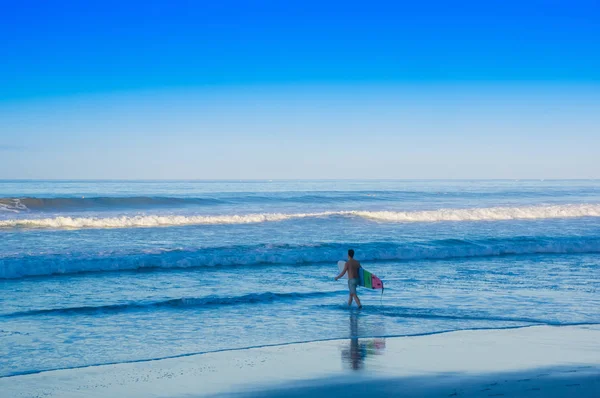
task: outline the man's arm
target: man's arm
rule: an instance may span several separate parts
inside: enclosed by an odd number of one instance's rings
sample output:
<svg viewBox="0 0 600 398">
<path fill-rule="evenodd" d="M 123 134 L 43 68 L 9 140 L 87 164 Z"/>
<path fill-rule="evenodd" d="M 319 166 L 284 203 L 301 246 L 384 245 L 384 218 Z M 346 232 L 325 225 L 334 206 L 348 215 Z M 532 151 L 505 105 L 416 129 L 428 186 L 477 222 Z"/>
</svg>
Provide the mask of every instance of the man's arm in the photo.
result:
<svg viewBox="0 0 600 398">
<path fill-rule="evenodd" d="M 346 261 L 344 268 L 340 274 L 335 278 L 335 280 L 339 280 L 342 276 L 343 277 L 346 272 L 347 272 L 348 268 L 348 264 Z"/>
</svg>

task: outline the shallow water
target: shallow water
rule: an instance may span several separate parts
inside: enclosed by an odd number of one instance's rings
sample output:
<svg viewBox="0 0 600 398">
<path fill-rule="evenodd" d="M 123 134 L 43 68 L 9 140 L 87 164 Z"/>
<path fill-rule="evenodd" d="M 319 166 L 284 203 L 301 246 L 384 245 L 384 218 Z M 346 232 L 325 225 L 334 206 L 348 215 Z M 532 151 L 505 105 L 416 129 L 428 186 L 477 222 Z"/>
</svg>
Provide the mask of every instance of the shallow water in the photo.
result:
<svg viewBox="0 0 600 398">
<path fill-rule="evenodd" d="M 294 181 L 216 182 L 186 181 L 160 182 L 0 181 L 0 376 L 97 364 L 142 360 L 233 348 L 337 338 L 424 334 L 457 329 L 513 327 L 536 324 L 600 323 L 600 181 Z M 346 284 L 334 281 L 337 260 L 344 259 L 347 248 L 354 248 L 358 259 L 385 282 L 385 292 L 359 290 L 365 306 L 353 331 L 348 325 Z"/>
</svg>

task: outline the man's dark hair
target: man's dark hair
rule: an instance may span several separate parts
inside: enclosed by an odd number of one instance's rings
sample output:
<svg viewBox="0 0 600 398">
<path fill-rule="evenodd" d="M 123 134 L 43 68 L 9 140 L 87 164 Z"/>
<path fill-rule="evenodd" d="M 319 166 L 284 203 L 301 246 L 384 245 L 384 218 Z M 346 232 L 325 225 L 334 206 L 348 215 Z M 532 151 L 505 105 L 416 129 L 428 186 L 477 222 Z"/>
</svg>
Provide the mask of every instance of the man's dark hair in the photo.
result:
<svg viewBox="0 0 600 398">
<path fill-rule="evenodd" d="M 353 249 L 349 249 L 348 252 L 349 257 L 353 258 L 355 253 Z"/>
</svg>

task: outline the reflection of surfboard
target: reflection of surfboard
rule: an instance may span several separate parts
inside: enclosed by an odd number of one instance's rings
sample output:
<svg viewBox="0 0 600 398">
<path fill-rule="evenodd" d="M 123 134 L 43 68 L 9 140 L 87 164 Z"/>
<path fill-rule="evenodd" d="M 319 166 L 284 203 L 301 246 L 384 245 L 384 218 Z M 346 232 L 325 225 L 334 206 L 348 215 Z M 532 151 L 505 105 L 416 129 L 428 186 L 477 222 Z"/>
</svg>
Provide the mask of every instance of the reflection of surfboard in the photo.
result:
<svg viewBox="0 0 600 398">
<path fill-rule="evenodd" d="M 359 269 L 359 285 L 371 289 L 383 289 L 383 283 L 378 277 L 366 270 L 361 266 Z M 339 272 L 343 271 L 345 265 L 345 261 L 338 261 L 338 266 Z M 347 273 L 346 273 L 343 278 L 347 278 Z"/>
</svg>

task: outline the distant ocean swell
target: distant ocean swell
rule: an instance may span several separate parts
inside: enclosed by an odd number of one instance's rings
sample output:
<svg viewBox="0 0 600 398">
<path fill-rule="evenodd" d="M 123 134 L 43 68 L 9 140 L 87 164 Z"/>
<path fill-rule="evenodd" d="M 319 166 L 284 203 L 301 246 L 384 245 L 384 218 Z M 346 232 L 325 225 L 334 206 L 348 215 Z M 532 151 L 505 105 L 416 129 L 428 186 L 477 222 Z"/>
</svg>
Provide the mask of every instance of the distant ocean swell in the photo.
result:
<svg viewBox="0 0 600 398">
<path fill-rule="evenodd" d="M 292 203 L 298 204 L 307 203 L 331 203 L 382 202 L 391 201 L 396 202 L 428 199 L 451 198 L 460 199 L 471 198 L 475 199 L 490 198 L 537 198 L 543 200 L 565 193 L 554 190 L 550 192 L 540 191 L 503 191 L 497 192 L 441 192 L 419 191 L 329 191 L 307 192 L 303 191 L 293 192 L 268 192 L 262 193 L 250 192 L 206 194 L 194 197 L 156 196 L 105 196 L 31 197 L 0 197 L 0 212 L 22 213 L 27 212 L 50 212 L 95 211 L 127 209 L 148 210 L 155 208 L 165 208 L 200 207 L 226 205 L 261 204 L 266 205 Z M 600 193 L 598 189 L 578 190 L 578 197 L 584 197 L 597 198 Z"/>
<path fill-rule="evenodd" d="M 215 247 L 191 250 L 170 250 L 161 252 L 105 255 L 84 254 L 76 255 L 39 255 L 17 256 L 0 258 L 0 279 L 86 272 L 102 272 L 149 269 L 178 269 L 221 266 L 245 266 L 287 264 L 310 264 L 332 262 L 342 259 L 345 252 L 349 247 L 355 248 L 362 261 L 410 261 L 426 259 L 439 259 L 481 257 L 509 255 L 589 253 L 600 253 L 600 236 L 571 238 L 555 237 L 527 237 L 504 239 L 485 239 L 473 241 L 454 239 L 433 241 L 396 243 L 382 242 L 360 243 L 326 243 L 310 245 L 268 245 Z"/>
<path fill-rule="evenodd" d="M 222 200 L 210 198 L 187 198 L 165 197 L 149 197 L 141 196 L 139 197 L 70 197 L 48 198 L 25 197 L 23 198 L 0 198 L 0 210 L 16 212 L 33 211 L 64 211 L 93 210 L 129 208 L 175 207 L 189 205 L 212 205 L 224 203 Z"/>
<path fill-rule="evenodd" d="M 36 228 L 59 229 L 156 227 L 197 225 L 249 224 L 253 223 L 274 222 L 297 219 L 335 217 L 356 217 L 379 222 L 396 222 L 400 223 L 419 222 L 464 221 L 489 221 L 547 219 L 585 217 L 600 217 L 600 204 L 578 204 L 571 205 L 534 206 L 524 207 L 502 207 L 459 209 L 446 209 L 423 211 L 335 211 L 308 213 L 262 213 L 235 215 L 145 215 L 110 217 L 74 217 L 62 216 L 51 218 L 21 218 L 0 220 L 0 228 Z"/>
<path fill-rule="evenodd" d="M 0 198 L 0 211 L 5 211 L 17 213 L 31 211 L 42 212 L 46 211 L 51 212 L 95 210 L 93 211 L 127 209 L 146 209 L 170 207 L 175 208 L 181 207 L 212 206 L 227 204 L 236 204 L 259 203 L 269 204 L 278 202 L 285 203 L 317 203 L 359 200 L 379 200 L 391 197 L 398 200 L 398 196 L 413 196 L 417 193 L 400 193 L 395 195 L 387 192 L 383 193 L 369 193 L 325 192 L 321 194 L 313 193 L 276 193 L 269 195 L 261 195 L 249 193 L 243 193 L 236 195 L 225 195 L 221 194 L 217 197 L 173 197 L 151 196 L 125 197 L 68 197 L 46 198 L 31 197 L 11 198 Z"/>
<path fill-rule="evenodd" d="M 372 201 L 399 200 L 403 198 L 412 199 L 425 196 L 437 196 L 442 195 L 425 192 L 335 192 L 327 191 L 318 193 L 296 192 L 277 192 L 269 194 L 243 193 L 235 194 L 218 194 L 218 197 L 175 197 L 153 196 L 118 197 L 57 197 L 53 198 L 37 197 L 28 197 L 0 198 L 0 211 L 19 213 L 31 211 L 40 212 L 62 212 L 91 210 L 96 211 L 126 209 L 147 209 L 173 207 L 171 208 L 205 206 L 215 206 L 227 204 L 251 204 L 298 203 L 332 203 L 350 201 Z"/>
</svg>

